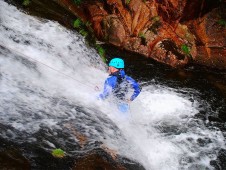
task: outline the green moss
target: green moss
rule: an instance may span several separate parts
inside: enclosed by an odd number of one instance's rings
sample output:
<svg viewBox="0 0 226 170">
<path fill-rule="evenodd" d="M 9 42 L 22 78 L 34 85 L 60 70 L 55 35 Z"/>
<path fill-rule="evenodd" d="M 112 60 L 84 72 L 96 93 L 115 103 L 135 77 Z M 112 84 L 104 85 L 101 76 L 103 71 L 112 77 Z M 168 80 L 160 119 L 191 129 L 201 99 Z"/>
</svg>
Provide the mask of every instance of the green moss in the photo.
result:
<svg viewBox="0 0 226 170">
<path fill-rule="evenodd" d="M 125 3 L 128 4 L 129 4 L 131 0 L 126 0 Z"/>
<path fill-rule="evenodd" d="M 87 30 L 87 27 L 91 25 L 92 24 L 88 21 L 84 24 L 79 18 L 75 20 L 74 19 L 73 26 L 74 28 L 78 29 L 80 34 L 86 37 L 89 33 Z"/>
<path fill-rule="evenodd" d="M 88 32 L 86 30 L 82 29 L 79 31 L 80 34 L 86 37 L 88 34 Z"/>
<path fill-rule="evenodd" d="M 73 27 L 76 28 L 80 28 L 83 24 L 81 20 L 80 19 L 76 19 L 73 23 Z"/>
<path fill-rule="evenodd" d="M 106 61 L 105 56 L 106 51 L 105 53 L 105 49 L 102 48 L 104 47 L 99 46 L 101 45 L 96 44 L 96 48 L 99 54 L 104 62 Z"/>
<path fill-rule="evenodd" d="M 143 45 L 147 45 L 146 38 L 144 33 L 140 32 L 138 36 L 141 38 L 141 44 Z"/>
<path fill-rule="evenodd" d="M 32 2 L 29 0 L 23 0 L 23 1 L 22 5 L 27 6 Z"/>
<path fill-rule="evenodd" d="M 88 27 L 90 27 L 92 24 L 88 21 L 84 24 Z"/>
<path fill-rule="evenodd" d="M 226 27 L 226 21 L 224 19 L 220 19 L 222 20 L 217 21 L 218 24 L 224 27 Z"/>
<path fill-rule="evenodd" d="M 159 16 L 155 16 L 150 19 L 154 22 L 161 20 L 160 19 L 160 17 Z"/>
<path fill-rule="evenodd" d="M 191 54 L 190 53 L 190 48 L 185 44 L 184 43 L 181 47 L 181 50 L 187 55 Z"/>
<path fill-rule="evenodd" d="M 138 36 L 141 38 L 145 38 L 145 37 L 144 33 L 140 32 Z"/>
<path fill-rule="evenodd" d="M 81 4 L 82 0 L 74 0 L 74 3 L 79 6 Z"/>
<path fill-rule="evenodd" d="M 65 156 L 65 152 L 61 149 L 55 149 L 52 151 L 52 155 L 55 157 L 59 158 L 63 158 Z"/>
</svg>

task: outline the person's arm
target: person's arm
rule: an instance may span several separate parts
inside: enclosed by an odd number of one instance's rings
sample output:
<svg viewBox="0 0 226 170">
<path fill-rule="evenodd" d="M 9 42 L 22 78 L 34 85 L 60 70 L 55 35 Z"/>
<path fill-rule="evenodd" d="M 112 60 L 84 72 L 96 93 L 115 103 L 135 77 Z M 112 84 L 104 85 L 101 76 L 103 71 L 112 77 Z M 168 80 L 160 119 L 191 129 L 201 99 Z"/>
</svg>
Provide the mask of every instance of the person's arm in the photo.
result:
<svg viewBox="0 0 226 170">
<path fill-rule="evenodd" d="M 107 79 L 104 84 L 104 88 L 103 93 L 102 92 L 99 96 L 99 98 L 103 100 L 107 98 L 107 97 L 110 93 L 112 90 L 112 88 L 109 83 L 109 80 Z"/>
<path fill-rule="evenodd" d="M 106 99 L 110 93 L 111 93 L 113 88 L 115 88 L 117 81 L 117 77 L 116 76 L 112 76 L 108 78 L 107 77 L 107 81 L 106 79 L 104 86 L 104 90 L 103 93 L 98 96 L 102 99 Z"/>
<path fill-rule="evenodd" d="M 128 76 L 126 76 L 127 81 L 131 84 L 131 86 L 134 90 L 134 91 L 131 97 L 130 96 L 130 101 L 132 101 L 139 95 L 141 90 L 139 85 L 135 80 Z"/>
</svg>

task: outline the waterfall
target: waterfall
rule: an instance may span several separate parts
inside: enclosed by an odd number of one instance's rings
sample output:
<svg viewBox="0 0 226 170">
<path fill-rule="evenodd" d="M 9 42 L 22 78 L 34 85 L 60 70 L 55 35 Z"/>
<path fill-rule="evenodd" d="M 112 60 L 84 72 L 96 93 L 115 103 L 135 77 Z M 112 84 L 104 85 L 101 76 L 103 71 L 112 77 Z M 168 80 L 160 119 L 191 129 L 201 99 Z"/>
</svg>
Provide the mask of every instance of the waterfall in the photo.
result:
<svg viewBox="0 0 226 170">
<path fill-rule="evenodd" d="M 90 143 L 98 141 L 115 150 L 119 154 L 139 162 L 148 170 L 207 169 L 212 169 L 210 161 L 216 159 L 219 150 L 225 147 L 223 134 L 216 128 L 207 128 L 204 121 L 195 118 L 196 113 L 209 108 L 208 102 L 201 100 L 198 90 L 186 88 L 182 89 L 171 88 L 166 85 L 159 85 L 150 80 L 149 82 L 141 82 L 143 88 L 141 93 L 138 97 L 130 106 L 130 119 L 123 119 L 117 109 L 116 104 L 109 99 L 105 101 L 96 100 L 100 92 L 95 90 L 95 85 L 102 89 L 104 81 L 107 77 L 106 66 L 94 49 L 86 45 L 84 38 L 76 32 L 67 29 L 56 22 L 30 16 L 4 1 L 0 1 L 0 107 L 0 113 L 1 137 L 12 141 L 43 142 L 42 146 L 49 150 L 57 146 L 51 139 L 51 135 L 58 135 L 58 144 L 64 146 L 72 155 L 76 150 L 69 146 L 79 142 L 78 138 L 70 136 L 60 136 L 59 131 L 67 133 L 68 122 L 72 123 L 79 132 L 87 137 Z M 41 141 L 35 133 L 48 129 L 49 136 Z"/>
</svg>

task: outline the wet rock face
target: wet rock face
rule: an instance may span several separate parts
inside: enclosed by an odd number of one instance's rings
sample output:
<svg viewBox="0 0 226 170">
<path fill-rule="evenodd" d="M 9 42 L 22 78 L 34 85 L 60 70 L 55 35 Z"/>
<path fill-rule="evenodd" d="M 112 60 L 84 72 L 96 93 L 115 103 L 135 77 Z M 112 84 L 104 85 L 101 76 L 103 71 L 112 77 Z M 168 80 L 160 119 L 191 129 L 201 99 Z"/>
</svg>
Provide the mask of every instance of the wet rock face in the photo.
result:
<svg viewBox="0 0 226 170">
<path fill-rule="evenodd" d="M 225 9 L 215 9 L 213 10 L 202 17 L 189 23 L 189 27 L 190 27 L 197 40 L 196 39 L 197 54 L 195 58 L 197 63 L 211 67 L 219 68 L 221 69 L 225 69 L 226 67 L 226 31 L 225 26 L 221 25 L 220 25 L 219 21 L 221 21 L 221 14 L 225 13 L 226 11 Z"/>
<path fill-rule="evenodd" d="M 20 152 L 20 151 L 13 148 L 6 148 L 8 149 L 1 150 L 0 153 L 0 169 L 22 169 L 27 170 L 31 169 L 29 162 Z"/>
<path fill-rule="evenodd" d="M 81 4 L 77 5 L 71 0 L 57 1 L 62 6 L 63 6 L 85 22 L 89 21 L 92 25 L 91 26 L 97 38 L 100 40 L 139 54 L 152 58 L 158 61 L 174 67 L 184 66 L 192 61 L 195 63 L 205 65 L 216 68 L 226 69 L 225 48 L 226 41 L 225 38 L 225 25 L 221 25 L 217 22 L 221 21 L 225 22 L 225 13 L 224 3 L 220 1 L 196 0 L 191 2 L 187 0 L 108 0 L 104 1 L 98 0 L 85 0 L 81 1 Z M 166 42 L 171 42 L 166 44 Z"/>
<path fill-rule="evenodd" d="M 183 16 L 184 9 L 186 5 L 186 0 L 158 0 L 158 13 L 162 16 L 163 20 L 167 22 L 172 23 L 176 21 L 181 18 L 182 14 Z"/>
<path fill-rule="evenodd" d="M 111 170 L 145 170 L 140 164 L 132 161 L 125 158 L 116 157 L 112 157 L 110 154 L 103 150 L 99 148 L 100 149 L 95 149 L 85 155 L 80 157 L 80 158 L 75 161 L 75 166 L 74 164 L 73 170 L 82 170 L 80 169 L 89 170 L 106 170 L 104 169 Z"/>
</svg>

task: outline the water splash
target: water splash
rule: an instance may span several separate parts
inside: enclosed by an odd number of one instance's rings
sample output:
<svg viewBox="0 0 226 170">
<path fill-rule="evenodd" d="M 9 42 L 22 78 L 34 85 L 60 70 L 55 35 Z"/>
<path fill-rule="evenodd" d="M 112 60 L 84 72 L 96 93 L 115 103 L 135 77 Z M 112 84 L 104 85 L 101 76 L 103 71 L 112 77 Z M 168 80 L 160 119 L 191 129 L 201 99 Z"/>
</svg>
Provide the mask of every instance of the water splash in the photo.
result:
<svg viewBox="0 0 226 170">
<path fill-rule="evenodd" d="M 73 127 L 88 138 L 91 142 L 100 141 L 116 150 L 122 155 L 138 161 L 144 165 L 146 169 L 162 170 L 169 169 L 198 169 L 203 168 L 214 169 L 209 165 L 209 161 L 215 159 L 220 148 L 225 148 L 223 134 L 217 129 L 208 129 L 203 121 L 193 117 L 201 110 L 205 110 L 208 106 L 203 105 L 198 92 L 193 89 L 173 89 L 165 86 L 154 85 L 150 82 L 146 83 L 140 95 L 131 105 L 131 120 L 120 119 L 120 115 L 117 111 L 115 104 L 110 101 L 97 101 L 95 96 L 99 93 L 90 87 L 97 85 L 101 87 L 106 77 L 105 66 L 96 52 L 91 48 L 87 47 L 82 37 L 76 33 L 68 30 L 55 22 L 29 16 L 1 0 L 0 5 L 0 103 L 0 122 L 2 131 L 1 136 L 8 139 L 22 141 L 26 139 L 30 142 L 39 141 L 40 135 L 46 135 L 43 146 L 47 148 L 52 148 L 59 144 L 65 146 L 67 151 L 76 152 L 72 147 L 73 142 L 80 142 L 76 136 L 70 136 L 66 130 L 69 121 Z M 56 134 L 60 138 L 54 143 L 50 138 Z M 59 73 L 64 73 L 67 77 Z M 49 66 L 47 68 L 43 63 Z"/>
</svg>

